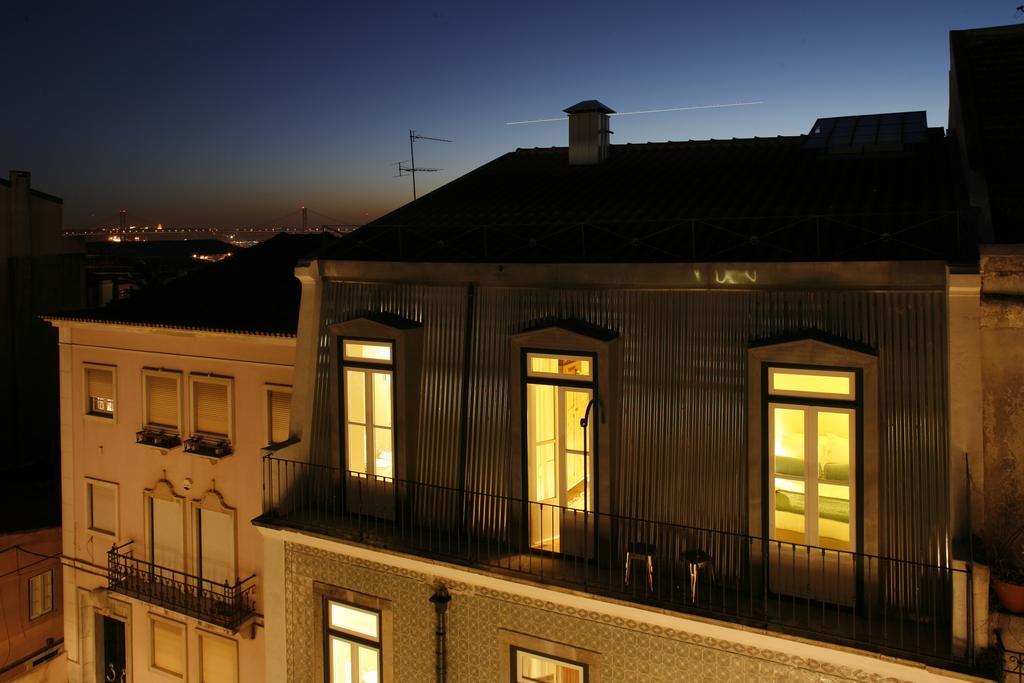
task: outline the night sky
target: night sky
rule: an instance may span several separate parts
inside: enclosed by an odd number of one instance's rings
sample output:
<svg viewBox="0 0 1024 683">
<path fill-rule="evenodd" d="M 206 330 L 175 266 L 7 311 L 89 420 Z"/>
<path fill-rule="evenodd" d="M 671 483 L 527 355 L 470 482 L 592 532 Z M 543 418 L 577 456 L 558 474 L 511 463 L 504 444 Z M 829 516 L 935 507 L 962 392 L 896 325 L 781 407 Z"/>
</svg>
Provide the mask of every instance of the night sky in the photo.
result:
<svg viewBox="0 0 1024 683">
<path fill-rule="evenodd" d="M 161 222 L 166 226 L 257 224 L 305 205 L 345 223 L 363 223 L 412 198 L 408 179 L 392 179 L 392 162 L 408 159 L 408 128 L 455 142 L 416 144 L 417 163 L 444 171 L 417 177 L 422 193 L 516 147 L 565 145 L 565 122 L 507 126 L 505 121 L 558 116 L 561 109 L 583 99 L 597 98 L 618 111 L 761 100 L 758 106 L 613 118 L 614 143 L 800 134 L 820 116 L 927 109 L 929 125 L 946 125 L 948 100 L 948 30 L 1016 23 L 1015 0 L 935 0 L 928 2 L 667 2 L 265 3 L 48 2 L 6 0 L 0 4 L 0 174 L 16 168 L 33 172 L 33 187 L 65 198 L 64 221 L 69 229 L 115 222 L 118 208 L 128 208 L 132 222 Z"/>
</svg>

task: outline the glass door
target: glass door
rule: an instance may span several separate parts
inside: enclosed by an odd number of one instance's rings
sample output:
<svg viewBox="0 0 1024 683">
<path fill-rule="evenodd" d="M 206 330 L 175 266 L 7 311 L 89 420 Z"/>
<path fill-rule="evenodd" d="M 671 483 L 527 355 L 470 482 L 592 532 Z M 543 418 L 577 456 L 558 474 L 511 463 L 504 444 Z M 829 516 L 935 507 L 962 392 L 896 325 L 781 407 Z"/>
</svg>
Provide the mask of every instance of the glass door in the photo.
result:
<svg viewBox="0 0 1024 683">
<path fill-rule="evenodd" d="M 583 421 L 593 398 L 593 389 L 589 387 L 545 382 L 528 382 L 526 389 L 527 466 L 531 548 L 580 555 L 588 553 L 590 544 L 586 541 L 593 529 L 589 515 L 593 508 L 593 466 L 594 456 L 592 419 L 583 427 Z M 530 353 L 531 367 L 536 374 L 565 374 L 567 369 L 582 372 L 577 363 L 582 359 L 540 357 Z M 585 364 L 589 375 L 589 360 L 583 360 Z M 567 364 L 576 361 L 577 367 L 573 368 Z"/>
<path fill-rule="evenodd" d="M 856 407 L 844 407 L 830 400 L 819 403 L 771 402 L 768 409 L 770 479 L 768 504 L 772 587 L 774 591 L 843 604 L 852 604 L 855 597 L 854 562 L 857 517 L 855 487 L 856 443 Z M 805 371 L 798 380 L 805 383 L 819 378 Z M 821 393 L 822 384 L 807 385 L 819 391 L 804 391 L 802 395 Z M 775 390 L 776 395 L 789 396 L 800 390 L 791 387 L 784 393 Z M 851 377 L 847 396 L 852 399 L 852 381 Z M 833 377 L 822 373 L 821 380 Z"/>
</svg>

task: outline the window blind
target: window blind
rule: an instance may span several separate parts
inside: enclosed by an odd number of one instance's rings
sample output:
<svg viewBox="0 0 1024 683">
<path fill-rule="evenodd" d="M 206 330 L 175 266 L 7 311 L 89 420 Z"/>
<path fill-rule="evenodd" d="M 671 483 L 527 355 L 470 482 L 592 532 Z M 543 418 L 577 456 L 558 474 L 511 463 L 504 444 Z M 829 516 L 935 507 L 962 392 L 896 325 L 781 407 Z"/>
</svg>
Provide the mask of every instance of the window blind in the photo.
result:
<svg viewBox="0 0 1024 683">
<path fill-rule="evenodd" d="M 152 663 L 154 667 L 180 676 L 184 675 L 184 628 L 180 625 L 154 619 L 152 623 Z"/>
<path fill-rule="evenodd" d="M 113 372 L 110 370 L 106 370 L 95 368 L 87 368 L 86 372 L 87 382 L 87 391 L 90 398 L 99 397 L 97 398 L 113 399 Z"/>
<path fill-rule="evenodd" d="M 202 683 L 237 683 L 237 663 L 236 646 L 235 641 L 211 635 L 201 633 Z"/>
<path fill-rule="evenodd" d="M 182 516 L 180 503 L 157 498 L 150 498 L 151 504 L 151 552 L 152 562 L 160 566 L 180 571 L 184 570 Z"/>
<path fill-rule="evenodd" d="M 91 529 L 110 534 L 116 534 L 116 493 L 114 489 L 104 486 L 88 483 L 90 517 L 89 524 Z"/>
<path fill-rule="evenodd" d="M 228 386 L 222 383 L 208 382 L 196 380 L 193 385 L 195 405 L 195 431 L 227 437 L 229 433 L 228 402 Z"/>
<path fill-rule="evenodd" d="M 291 397 L 290 393 L 281 391 L 270 391 L 270 443 L 280 443 L 285 441 L 289 438 L 290 420 L 290 405 Z"/>
<path fill-rule="evenodd" d="M 210 580 L 222 585 L 227 581 L 230 585 L 236 582 L 234 525 L 232 515 L 210 510 L 199 510 L 200 526 L 200 556 L 202 578 Z"/>
<path fill-rule="evenodd" d="M 178 417 L 178 382 L 176 378 L 163 376 L 146 375 L 147 398 L 147 424 L 157 426 L 178 429 L 179 422 Z"/>
</svg>

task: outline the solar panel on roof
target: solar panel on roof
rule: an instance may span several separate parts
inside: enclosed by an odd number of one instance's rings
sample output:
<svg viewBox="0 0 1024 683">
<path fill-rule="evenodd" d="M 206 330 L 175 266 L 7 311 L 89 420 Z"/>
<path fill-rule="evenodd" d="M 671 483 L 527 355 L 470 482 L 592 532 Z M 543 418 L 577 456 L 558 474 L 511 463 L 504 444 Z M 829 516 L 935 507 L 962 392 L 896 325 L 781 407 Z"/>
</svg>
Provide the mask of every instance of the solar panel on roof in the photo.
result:
<svg viewBox="0 0 1024 683">
<path fill-rule="evenodd" d="M 924 143 L 927 139 L 927 128 L 926 111 L 820 118 L 814 123 L 803 145 L 804 149 L 838 152 L 877 151 L 893 150 L 906 145 Z"/>
</svg>

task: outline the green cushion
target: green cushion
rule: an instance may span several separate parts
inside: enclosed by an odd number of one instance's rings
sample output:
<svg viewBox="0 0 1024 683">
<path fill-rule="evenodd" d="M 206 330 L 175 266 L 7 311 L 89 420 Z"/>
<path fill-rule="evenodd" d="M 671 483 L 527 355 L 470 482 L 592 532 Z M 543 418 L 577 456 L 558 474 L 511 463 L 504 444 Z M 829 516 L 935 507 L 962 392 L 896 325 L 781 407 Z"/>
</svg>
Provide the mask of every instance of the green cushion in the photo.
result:
<svg viewBox="0 0 1024 683">
<path fill-rule="evenodd" d="M 849 523 L 849 503 L 845 500 L 820 496 L 818 500 L 819 508 L 819 517 L 845 523 Z M 776 510 L 798 514 L 805 514 L 805 494 L 787 491 L 776 490 Z"/>
</svg>

